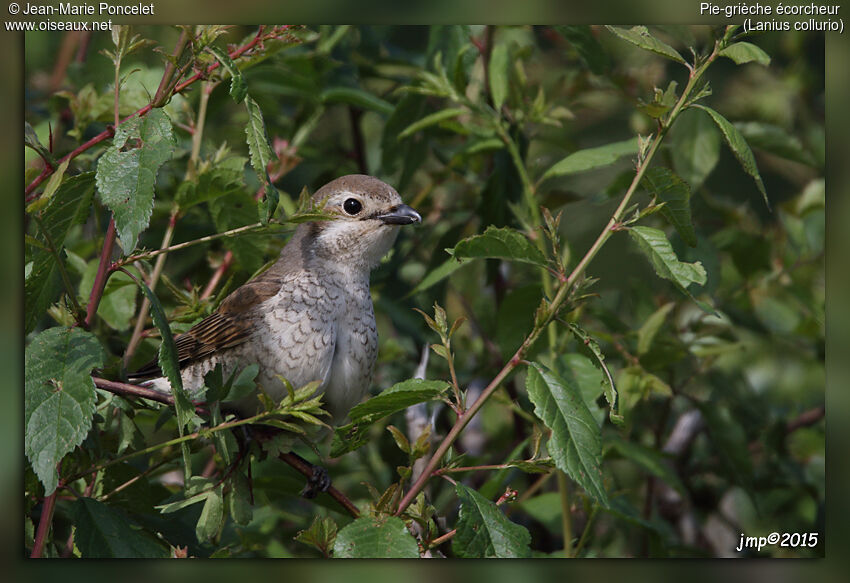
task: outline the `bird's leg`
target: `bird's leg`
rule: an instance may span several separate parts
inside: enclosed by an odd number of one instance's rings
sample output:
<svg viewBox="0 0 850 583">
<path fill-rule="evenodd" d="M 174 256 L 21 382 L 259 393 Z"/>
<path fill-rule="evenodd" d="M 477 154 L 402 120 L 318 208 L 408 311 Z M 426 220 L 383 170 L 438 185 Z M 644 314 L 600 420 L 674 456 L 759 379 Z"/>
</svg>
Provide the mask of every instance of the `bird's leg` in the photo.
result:
<svg viewBox="0 0 850 583">
<path fill-rule="evenodd" d="M 302 497 L 309 499 L 315 498 L 320 492 L 326 492 L 331 485 L 331 480 L 327 469 L 321 466 L 313 464 L 295 452 L 290 452 L 297 460 L 309 467 L 312 471 L 311 475 L 307 477 L 307 483 L 300 493 Z"/>
</svg>

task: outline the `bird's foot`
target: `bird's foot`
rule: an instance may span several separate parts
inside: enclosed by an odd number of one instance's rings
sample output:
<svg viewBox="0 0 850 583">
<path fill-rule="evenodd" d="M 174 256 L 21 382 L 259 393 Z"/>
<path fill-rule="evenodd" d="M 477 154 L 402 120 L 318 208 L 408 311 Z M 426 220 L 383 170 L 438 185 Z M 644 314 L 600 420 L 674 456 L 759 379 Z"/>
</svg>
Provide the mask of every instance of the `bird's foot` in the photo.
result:
<svg viewBox="0 0 850 583">
<path fill-rule="evenodd" d="M 307 483 L 301 492 L 301 496 L 308 499 L 315 498 L 320 492 L 326 492 L 331 485 L 331 480 L 328 471 L 323 467 L 315 465 L 312 465 L 312 475 L 307 479 Z"/>
</svg>

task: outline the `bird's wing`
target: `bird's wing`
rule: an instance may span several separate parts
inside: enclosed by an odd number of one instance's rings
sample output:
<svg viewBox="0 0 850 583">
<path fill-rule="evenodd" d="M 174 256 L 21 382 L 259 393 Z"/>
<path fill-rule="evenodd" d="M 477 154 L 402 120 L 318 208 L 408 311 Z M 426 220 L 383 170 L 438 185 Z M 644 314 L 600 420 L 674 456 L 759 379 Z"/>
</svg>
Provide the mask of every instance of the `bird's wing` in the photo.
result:
<svg viewBox="0 0 850 583">
<path fill-rule="evenodd" d="M 178 362 L 181 369 L 195 362 L 202 360 L 219 351 L 237 346 L 245 341 L 251 334 L 254 328 L 254 319 L 247 316 L 262 303 L 277 294 L 281 286 L 280 277 L 260 277 L 245 284 L 227 296 L 215 312 L 175 339 Z M 132 379 L 141 379 L 162 376 L 162 371 L 155 359 L 128 376 Z"/>
</svg>

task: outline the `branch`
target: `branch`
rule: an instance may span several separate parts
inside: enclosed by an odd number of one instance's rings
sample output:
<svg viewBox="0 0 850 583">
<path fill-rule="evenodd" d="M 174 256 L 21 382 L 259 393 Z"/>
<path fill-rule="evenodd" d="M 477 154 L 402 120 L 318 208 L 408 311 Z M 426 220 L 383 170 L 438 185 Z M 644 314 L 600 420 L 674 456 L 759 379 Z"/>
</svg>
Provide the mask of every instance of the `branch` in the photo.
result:
<svg viewBox="0 0 850 583">
<path fill-rule="evenodd" d="M 279 33 L 286 29 L 288 25 L 276 27 L 267 35 L 262 35 L 264 27 L 260 27 L 257 36 L 249 42 L 229 54 L 232 60 L 238 58 L 265 40 L 278 37 Z M 68 160 L 75 158 L 95 145 L 113 136 L 115 128 L 111 126 L 87 142 L 77 148 L 59 160 L 59 165 Z M 176 86 L 172 95 L 180 93 L 197 81 L 207 76 L 221 66 L 217 61 Z M 38 196 L 31 193 L 54 172 L 50 169 L 46 168 L 25 189 L 27 203 Z M 122 123 L 136 116 L 144 116 L 153 109 L 153 104 L 148 104 L 122 120 Z"/>
<path fill-rule="evenodd" d="M 395 515 L 401 515 L 423 488 L 443 458 L 465 427 L 502 383 L 523 360 L 526 353 L 536 341 L 544 329 L 552 322 L 567 299 L 570 292 L 589 264 L 616 229 L 632 197 L 635 192 L 669 128 L 683 109 L 694 87 L 707 68 L 717 57 L 721 44 L 717 42 L 712 53 L 700 67 L 692 70 L 687 84 L 666 123 L 656 134 L 644 157 L 640 162 L 634 178 L 608 223 L 593 244 L 559 288 L 549 307 L 545 316 L 532 330 L 510 360 L 503 367 L 484 390 L 478 399 L 464 412 L 458 416 L 452 428 L 435 451 L 422 474 L 402 499 Z"/>
<path fill-rule="evenodd" d="M 292 467 L 307 478 L 312 478 L 314 473 L 312 466 L 290 451 L 279 455 L 280 459 Z M 329 495 L 336 501 L 354 518 L 358 518 L 360 514 L 356 506 L 341 492 L 332 486 L 325 491 Z"/>
<path fill-rule="evenodd" d="M 57 487 L 52 494 L 45 499 L 43 504 L 42 511 L 34 541 L 34 545 L 31 553 L 30 558 L 41 558 L 46 538 L 52 522 L 52 519 L 55 508 L 55 503 L 59 488 Z"/>
<path fill-rule="evenodd" d="M 114 216 L 111 215 L 104 241 L 98 268 L 88 302 L 85 323 L 85 328 L 90 328 L 103 294 L 108 277 L 112 270 L 110 267 L 110 260 L 116 237 L 116 231 L 115 227 Z"/>
</svg>

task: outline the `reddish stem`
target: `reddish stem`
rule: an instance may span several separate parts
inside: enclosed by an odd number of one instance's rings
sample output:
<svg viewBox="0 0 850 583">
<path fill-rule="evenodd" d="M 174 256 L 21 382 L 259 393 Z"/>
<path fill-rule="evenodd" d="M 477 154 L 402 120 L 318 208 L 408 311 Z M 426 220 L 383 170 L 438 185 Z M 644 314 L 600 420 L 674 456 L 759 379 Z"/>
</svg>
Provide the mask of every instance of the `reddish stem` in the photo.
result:
<svg viewBox="0 0 850 583">
<path fill-rule="evenodd" d="M 45 498 L 39 523 L 34 541 L 34 545 L 31 553 L 30 558 L 41 558 L 43 551 L 47 535 L 51 525 L 54 512 L 56 499 L 59 489 L 58 487 L 52 494 Z"/>
<path fill-rule="evenodd" d="M 60 165 L 68 159 L 73 159 L 98 143 L 114 136 L 114 127 L 107 127 L 107 129 L 74 150 L 59 160 Z M 218 68 L 220 64 L 216 61 L 201 72 L 199 72 L 175 87 L 173 94 L 178 94 L 200 79 L 205 77 Z M 230 53 L 231 59 L 236 59 L 262 42 L 264 27 L 260 26 L 257 36 L 248 43 Z M 30 202 L 37 195 L 29 196 L 44 180 L 52 174 L 52 170 L 46 168 L 24 189 L 27 196 L 26 202 Z M 148 104 L 123 120 L 122 123 L 135 116 L 144 116 L 152 109 L 152 105 Z M 276 30 L 273 35 L 277 34 Z M 288 27 L 280 27 L 284 29 Z"/>
<path fill-rule="evenodd" d="M 116 237 L 114 217 L 111 217 L 105 238 L 97 271 L 87 307 L 87 313 L 85 323 L 86 328 L 90 327 L 94 318 L 106 284 L 108 277 L 111 272 L 110 267 L 110 260 Z"/>
</svg>

